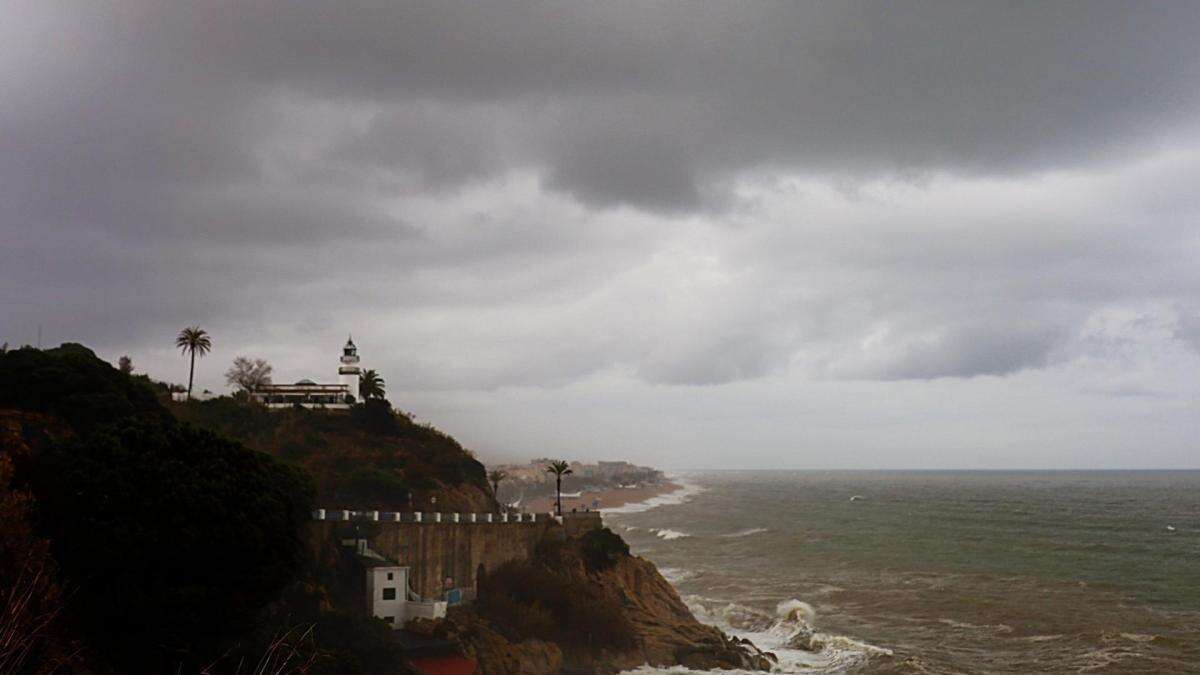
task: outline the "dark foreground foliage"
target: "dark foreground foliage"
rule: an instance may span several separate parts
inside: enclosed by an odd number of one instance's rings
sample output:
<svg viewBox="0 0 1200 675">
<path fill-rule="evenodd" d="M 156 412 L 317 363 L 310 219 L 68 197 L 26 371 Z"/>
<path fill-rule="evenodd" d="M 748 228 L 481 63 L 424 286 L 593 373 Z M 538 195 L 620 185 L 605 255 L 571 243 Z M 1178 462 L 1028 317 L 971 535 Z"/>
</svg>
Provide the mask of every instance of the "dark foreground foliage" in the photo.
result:
<svg viewBox="0 0 1200 675">
<path fill-rule="evenodd" d="M 147 383 L 116 370 L 79 345 L 50 350 L 21 349 L 0 354 L 0 415 L 8 414 L 4 461 L 13 467 L 11 485 L 3 485 L 7 501 L 26 494 L 23 508 L 32 529 L 25 537 L 33 547 L 44 541 L 51 556 L 41 567 L 55 576 L 53 586 L 64 588 L 61 608 L 54 606 L 54 625 L 72 634 L 86 669 L 98 672 L 196 672 L 221 658 L 244 653 L 252 664 L 263 645 L 249 644 L 268 605 L 303 571 L 306 557 L 304 534 L 313 491 L 304 474 L 237 443 L 177 422 Z M 0 590 L 10 596 L 20 578 L 6 572 Z M 44 414 L 33 423 L 27 413 Z"/>
<path fill-rule="evenodd" d="M 172 420 L 170 412 L 159 403 L 158 396 L 146 377 L 131 377 L 96 357 L 92 351 L 76 343 L 66 343 L 58 348 L 43 351 L 30 348 L 11 350 L 0 354 L 0 409 L 7 408 L 41 412 L 53 415 L 78 432 L 86 432 L 119 419 L 134 417 L 165 423 Z"/>
</svg>

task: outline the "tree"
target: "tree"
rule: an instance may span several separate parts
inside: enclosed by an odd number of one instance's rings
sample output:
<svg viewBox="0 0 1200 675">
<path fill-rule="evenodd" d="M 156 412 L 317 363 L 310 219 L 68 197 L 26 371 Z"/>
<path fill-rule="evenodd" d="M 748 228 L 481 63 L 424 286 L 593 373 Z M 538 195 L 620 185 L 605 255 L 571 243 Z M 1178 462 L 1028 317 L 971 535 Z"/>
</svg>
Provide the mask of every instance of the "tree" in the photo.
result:
<svg viewBox="0 0 1200 675">
<path fill-rule="evenodd" d="M 560 460 L 553 460 L 546 467 L 546 472 L 555 474 L 556 482 L 556 499 L 557 515 L 562 515 L 561 493 L 562 491 L 562 479 L 564 475 L 568 475 L 573 473 L 567 462 Z"/>
<path fill-rule="evenodd" d="M 132 359 L 127 354 L 118 359 L 118 369 L 123 373 L 128 375 L 132 373 L 134 368 Z"/>
<path fill-rule="evenodd" d="M 243 391 L 249 393 L 263 386 L 271 384 L 272 367 L 265 359 L 252 359 L 238 355 L 234 360 L 232 365 L 225 374 L 227 384 L 231 386 L 237 386 Z"/>
<path fill-rule="evenodd" d="M 184 355 L 190 354 L 189 384 L 187 390 L 187 398 L 190 400 L 194 377 L 194 366 L 197 353 L 202 357 L 212 349 L 212 341 L 206 331 L 198 326 L 191 326 L 181 330 L 176 339 L 175 346 L 179 347 Z"/>
<path fill-rule="evenodd" d="M 176 420 L 145 378 L 125 376 L 82 346 L 69 344 L 50 350 L 17 350 L 0 356 L 0 408 L 44 413 L 16 426 L 14 445 L 6 435 L 0 455 L 12 457 L 12 481 L 0 474 L 0 596 L 22 579 L 4 566 L 5 550 L 36 554 L 36 546 L 14 530 L 23 520 L 20 504 L 4 498 L 5 482 L 29 494 L 36 518 L 28 521 L 38 539 L 47 541 L 63 590 L 63 618 L 72 636 L 82 640 L 87 668 L 63 667 L 62 671 L 138 673 L 196 672 L 250 638 L 262 614 L 299 575 L 306 559 L 312 488 L 304 474 L 263 454 Z M 13 610 L 0 599 L 0 633 Z M 28 672 L 21 669 L 0 661 L 0 672 Z M 53 598 L 39 588 L 34 597 L 39 603 Z"/>
<path fill-rule="evenodd" d="M 509 476 L 505 471 L 496 469 L 498 470 L 493 470 L 488 473 L 488 480 L 492 484 L 494 495 L 498 498 L 498 484 Z"/>
<path fill-rule="evenodd" d="M 359 390 L 359 394 L 363 401 L 374 398 L 383 398 L 385 394 L 385 381 L 374 369 L 367 369 L 360 375 Z"/>
</svg>

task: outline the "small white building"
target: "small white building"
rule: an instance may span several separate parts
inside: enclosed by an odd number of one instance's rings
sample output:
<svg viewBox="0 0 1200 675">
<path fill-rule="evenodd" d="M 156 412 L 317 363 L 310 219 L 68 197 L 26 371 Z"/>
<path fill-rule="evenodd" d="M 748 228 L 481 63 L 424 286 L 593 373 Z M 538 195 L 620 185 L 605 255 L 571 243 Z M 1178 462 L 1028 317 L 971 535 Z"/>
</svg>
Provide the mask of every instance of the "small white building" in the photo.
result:
<svg viewBox="0 0 1200 675">
<path fill-rule="evenodd" d="M 382 619 L 388 623 L 395 629 L 399 629 L 408 621 L 415 618 L 443 618 L 446 614 L 447 603 L 443 601 L 423 601 L 415 598 L 408 586 L 409 567 L 380 565 L 368 568 L 366 572 L 367 595 L 372 615 Z"/>
<path fill-rule="evenodd" d="M 339 361 L 338 375 L 339 383 L 319 384 L 307 379 L 301 380 L 294 384 L 275 384 L 260 386 L 250 393 L 251 397 L 269 408 L 285 408 L 298 405 L 308 408 L 348 409 L 358 395 L 358 385 L 361 372 L 356 346 L 349 337 Z"/>
</svg>

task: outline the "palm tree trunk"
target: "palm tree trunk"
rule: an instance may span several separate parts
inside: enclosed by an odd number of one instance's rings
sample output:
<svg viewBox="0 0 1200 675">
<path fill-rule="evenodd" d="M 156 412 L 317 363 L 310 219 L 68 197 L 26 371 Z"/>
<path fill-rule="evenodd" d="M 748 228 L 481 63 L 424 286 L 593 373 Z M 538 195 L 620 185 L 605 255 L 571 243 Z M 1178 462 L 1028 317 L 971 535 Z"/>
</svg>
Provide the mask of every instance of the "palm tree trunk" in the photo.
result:
<svg viewBox="0 0 1200 675">
<path fill-rule="evenodd" d="M 195 348 L 191 348 L 191 358 L 189 374 L 189 382 L 188 389 L 187 400 L 190 401 L 192 390 L 194 374 Z"/>
<path fill-rule="evenodd" d="M 557 515 L 562 516 L 561 491 L 561 474 L 556 476 L 556 493 Z"/>
</svg>

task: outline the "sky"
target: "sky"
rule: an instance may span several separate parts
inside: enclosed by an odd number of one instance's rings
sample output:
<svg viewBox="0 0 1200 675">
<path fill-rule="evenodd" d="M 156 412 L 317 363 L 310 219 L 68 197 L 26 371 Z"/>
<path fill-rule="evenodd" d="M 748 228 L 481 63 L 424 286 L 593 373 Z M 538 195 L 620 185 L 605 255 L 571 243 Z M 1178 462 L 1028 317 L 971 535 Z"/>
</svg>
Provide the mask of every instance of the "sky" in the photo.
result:
<svg viewBox="0 0 1200 675">
<path fill-rule="evenodd" d="M 668 468 L 1200 468 L 1200 2 L 485 3 L 320 1 L 191 3 L 10 0 L 0 11 L 0 342 L 84 342 L 113 363 L 124 353 L 154 379 L 186 383 L 188 362 L 171 345 L 181 327 L 200 324 L 213 336 L 214 351 L 197 363 L 196 387 L 227 392 L 223 374 L 236 355 L 268 359 L 278 382 L 334 381 L 341 344 L 353 333 L 365 366 L 383 375 L 392 404 L 451 433 L 487 462 L 551 455 L 572 459 L 626 459 Z"/>
</svg>

